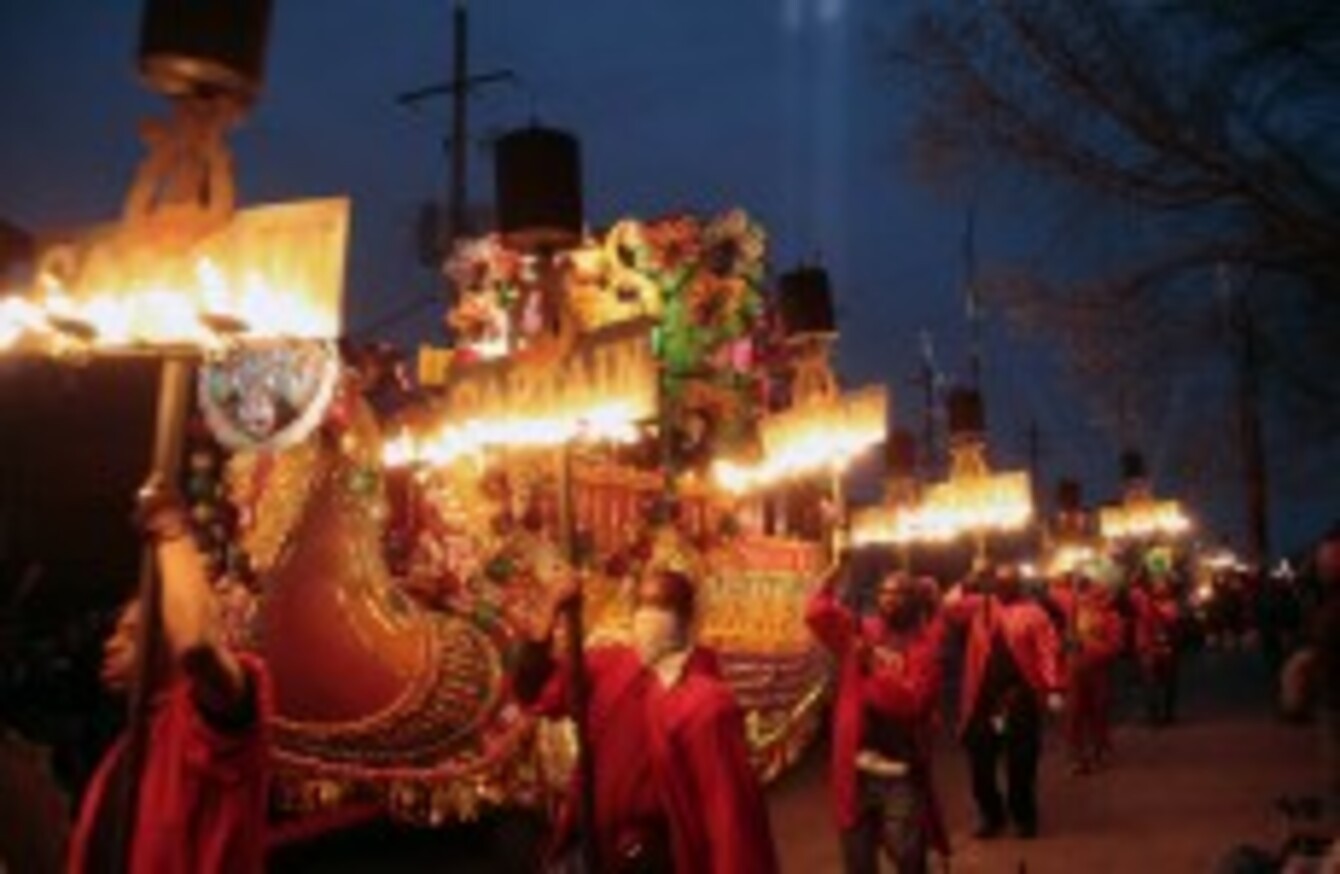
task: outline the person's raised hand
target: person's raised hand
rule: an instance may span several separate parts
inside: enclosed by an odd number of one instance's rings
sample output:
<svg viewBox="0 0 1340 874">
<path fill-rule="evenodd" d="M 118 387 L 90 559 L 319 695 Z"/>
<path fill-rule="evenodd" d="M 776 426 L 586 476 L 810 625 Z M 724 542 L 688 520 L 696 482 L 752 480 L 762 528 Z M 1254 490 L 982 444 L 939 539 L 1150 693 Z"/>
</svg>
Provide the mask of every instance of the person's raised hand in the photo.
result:
<svg viewBox="0 0 1340 874">
<path fill-rule="evenodd" d="M 841 561 L 849 559 L 853 547 L 850 528 L 845 524 L 839 524 L 832 528 L 831 539 L 831 547 L 836 560 Z"/>
<path fill-rule="evenodd" d="M 192 680 L 192 695 L 204 710 L 218 714 L 229 714 L 244 700 L 248 686 L 240 663 L 223 643 L 218 613 L 205 559 L 191 533 L 189 516 L 181 497 L 170 484 L 154 476 L 137 494 L 135 520 L 142 533 L 152 544 L 160 580 L 159 601 L 165 640 L 172 657 Z"/>
<path fill-rule="evenodd" d="M 551 612 L 556 613 L 579 604 L 582 594 L 582 587 L 580 577 L 575 574 L 564 574 L 556 579 L 548 592 L 548 600 Z"/>
<path fill-rule="evenodd" d="M 190 534 L 189 515 L 181 496 L 171 485 L 155 474 L 137 493 L 133 517 L 136 526 L 145 537 L 160 542 L 176 539 Z"/>
<path fill-rule="evenodd" d="M 215 630 L 214 605 L 203 557 L 190 537 L 191 531 L 188 513 L 181 496 L 169 481 L 154 473 L 137 494 L 133 516 L 136 526 L 153 547 L 162 583 L 158 596 L 168 642 L 176 655 L 213 643 Z"/>
<path fill-rule="evenodd" d="M 951 607 L 959 603 L 964 597 L 964 583 L 960 581 L 951 586 L 941 599 L 942 606 Z"/>
</svg>

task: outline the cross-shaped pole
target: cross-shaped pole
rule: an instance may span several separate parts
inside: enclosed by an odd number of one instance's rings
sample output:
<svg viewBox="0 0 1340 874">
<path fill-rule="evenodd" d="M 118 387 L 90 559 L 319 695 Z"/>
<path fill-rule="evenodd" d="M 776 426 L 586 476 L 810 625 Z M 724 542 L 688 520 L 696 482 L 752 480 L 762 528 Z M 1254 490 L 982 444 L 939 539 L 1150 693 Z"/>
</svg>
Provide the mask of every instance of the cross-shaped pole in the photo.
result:
<svg viewBox="0 0 1340 874">
<path fill-rule="evenodd" d="M 449 252 L 451 247 L 466 231 L 468 114 L 469 98 L 473 92 L 484 86 L 517 79 L 513 71 L 504 69 L 478 74 L 470 74 L 468 56 L 468 20 L 465 0 L 455 0 L 453 12 L 453 74 L 450 80 L 425 86 L 399 94 L 396 99 L 401 106 L 413 107 L 423 100 L 447 94 L 452 96 L 452 133 L 446 144 L 451 158 L 449 196 L 449 225 L 444 250 Z"/>
</svg>

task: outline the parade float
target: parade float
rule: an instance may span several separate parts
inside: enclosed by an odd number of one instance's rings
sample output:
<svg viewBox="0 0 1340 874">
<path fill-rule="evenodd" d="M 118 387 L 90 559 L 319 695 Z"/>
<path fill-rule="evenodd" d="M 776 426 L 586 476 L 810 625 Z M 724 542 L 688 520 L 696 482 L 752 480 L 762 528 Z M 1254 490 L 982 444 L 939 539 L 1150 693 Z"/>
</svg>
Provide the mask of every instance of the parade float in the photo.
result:
<svg viewBox="0 0 1340 874">
<path fill-rule="evenodd" d="M 882 440 L 887 412 L 882 390 L 840 393 L 826 363 L 831 336 L 783 330 L 764 291 L 762 232 L 744 213 L 620 223 L 541 269 L 491 237 L 462 245 L 450 268 L 473 276 L 450 313 L 456 344 L 421 352 L 421 387 L 380 411 L 377 379 L 343 363 L 326 337 L 331 326 L 291 305 L 292 322 L 266 323 L 261 288 L 308 289 L 334 301 L 345 222 L 342 201 L 234 212 L 174 258 L 153 259 L 161 278 L 140 289 L 142 273 L 112 274 L 117 248 L 139 240 L 138 224 L 45 251 L 38 291 L 10 301 L 1 320 L 9 348 L 79 360 L 106 353 L 166 356 L 196 375 L 189 397 L 175 377 L 173 404 L 183 416 L 166 466 L 179 471 L 199 537 L 216 572 L 222 616 L 231 641 L 264 657 L 275 684 L 276 810 L 294 819 L 358 806 L 429 825 L 467 818 L 492 805 L 543 805 L 565 784 L 576 753 L 570 724 L 537 722 L 512 700 L 511 657 L 548 587 L 565 574 L 583 577 L 589 645 L 625 636 L 632 584 L 648 565 L 676 566 L 700 580 L 701 640 L 714 647 L 746 714 L 748 739 L 761 775 L 770 780 L 793 762 L 818 729 L 830 667 L 805 630 L 803 607 L 830 558 L 821 527 L 788 536 L 786 491 L 840 500 L 839 478 L 851 459 Z M 268 258 L 260 269 L 245 258 L 295 234 L 307 242 L 305 259 Z M 528 322 L 525 306 L 546 308 L 556 290 L 560 312 Z"/>
<path fill-rule="evenodd" d="M 803 610 L 830 557 L 821 536 L 787 536 L 779 492 L 808 484 L 805 494 L 840 500 L 840 475 L 856 456 L 883 440 L 888 403 L 881 388 L 841 393 L 827 362 L 835 335 L 826 287 L 784 281 L 781 295 L 766 294 L 763 230 L 740 209 L 707 219 L 682 214 L 653 221 L 623 220 L 560 251 L 514 244 L 503 232 L 461 243 L 446 266 L 457 295 L 446 317 L 454 343 L 420 350 L 418 389 L 378 412 L 375 387 L 355 373 L 344 381 L 318 430 L 292 447 L 233 452 L 223 476 L 254 587 L 227 585 L 235 638 L 263 654 L 275 680 L 279 807 L 298 815 L 369 801 L 398 817 L 430 825 L 470 817 L 489 805 L 542 804 L 565 784 L 577 750 L 571 723 L 537 721 L 514 703 L 508 670 L 522 635 L 558 578 L 576 573 L 583 581 L 587 645 L 625 637 L 634 580 L 648 566 L 678 567 L 699 580 L 700 639 L 714 648 L 746 714 L 747 736 L 761 775 L 770 780 L 795 760 L 819 727 L 830 667 L 803 625 Z M 258 385 L 273 384 L 287 365 L 275 359 Z M 215 406 L 205 382 L 205 408 Z"/>
</svg>

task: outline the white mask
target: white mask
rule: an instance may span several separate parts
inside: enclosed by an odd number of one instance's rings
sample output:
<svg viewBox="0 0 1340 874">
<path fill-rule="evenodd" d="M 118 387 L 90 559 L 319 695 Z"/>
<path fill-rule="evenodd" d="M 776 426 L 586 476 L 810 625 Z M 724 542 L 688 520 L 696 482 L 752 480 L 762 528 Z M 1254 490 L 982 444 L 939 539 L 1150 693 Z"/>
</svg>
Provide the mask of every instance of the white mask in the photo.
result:
<svg viewBox="0 0 1340 874">
<path fill-rule="evenodd" d="M 679 619 L 673 611 L 657 607 L 639 607 L 634 611 L 632 619 L 632 632 L 633 644 L 645 664 L 653 664 L 665 655 L 681 647 L 683 642 Z"/>
</svg>

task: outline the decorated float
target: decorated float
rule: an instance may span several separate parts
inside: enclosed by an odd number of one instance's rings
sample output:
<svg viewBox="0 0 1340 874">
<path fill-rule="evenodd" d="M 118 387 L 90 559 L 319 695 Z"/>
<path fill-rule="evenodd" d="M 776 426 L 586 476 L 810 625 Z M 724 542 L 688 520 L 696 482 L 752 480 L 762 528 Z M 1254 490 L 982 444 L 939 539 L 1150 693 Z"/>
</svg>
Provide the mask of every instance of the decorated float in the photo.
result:
<svg viewBox="0 0 1340 874">
<path fill-rule="evenodd" d="M 542 804 L 565 784 L 576 753 L 571 724 L 538 722 L 514 703 L 508 685 L 512 655 L 552 584 L 566 574 L 582 576 L 587 645 L 625 636 L 632 588 L 641 569 L 658 564 L 686 570 L 700 582 L 701 638 L 715 649 L 745 711 L 749 742 L 762 777 L 770 780 L 793 762 L 817 730 L 830 667 L 805 630 L 802 610 L 830 558 L 815 500 L 841 499 L 834 486 L 851 460 L 883 439 L 888 406 L 882 389 L 840 393 L 827 362 L 834 335 L 826 287 L 785 278 L 782 296 L 766 294 L 764 232 L 742 210 L 716 216 L 626 220 L 561 251 L 514 244 L 504 233 L 463 242 L 446 265 L 457 297 L 446 315 L 453 345 L 420 350 L 416 389 L 388 393 L 367 368 L 344 379 L 319 429 L 294 446 L 230 452 L 223 483 L 252 586 L 225 584 L 236 639 L 264 654 L 276 682 L 280 807 L 297 815 L 368 801 L 404 819 L 432 824 L 470 816 L 489 804 Z M 236 383 L 212 371 L 201 385 L 216 434 L 222 417 L 211 388 Z M 257 385 L 274 385 L 293 362 L 269 360 Z M 779 498 L 786 491 L 806 496 L 803 510 Z"/>
</svg>

